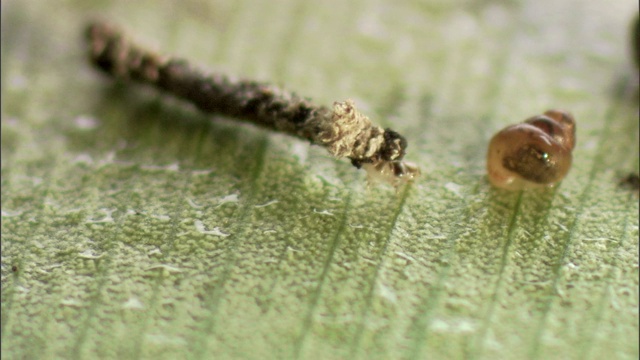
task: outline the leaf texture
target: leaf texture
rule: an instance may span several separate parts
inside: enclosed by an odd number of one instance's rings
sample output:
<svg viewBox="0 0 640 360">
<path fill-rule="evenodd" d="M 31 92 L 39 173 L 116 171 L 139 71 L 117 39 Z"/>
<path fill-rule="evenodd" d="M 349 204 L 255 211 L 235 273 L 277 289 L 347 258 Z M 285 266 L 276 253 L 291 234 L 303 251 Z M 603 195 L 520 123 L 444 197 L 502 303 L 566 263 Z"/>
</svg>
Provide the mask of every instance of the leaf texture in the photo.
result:
<svg viewBox="0 0 640 360">
<path fill-rule="evenodd" d="M 3 1 L 2 6 L 2 354 L 7 359 L 99 358 L 138 359 L 638 359 L 638 193 L 617 184 L 628 173 L 638 173 L 639 151 L 637 69 L 631 59 L 631 23 L 637 13 L 636 1 L 350 1 L 63 1 Z M 351 97 L 374 122 L 404 134 L 410 143 L 407 159 L 422 167 L 423 176 L 406 188 L 367 187 L 364 173 L 299 140 L 220 117 L 202 115 L 188 105 L 143 86 L 114 83 L 90 67 L 82 37 L 84 25 L 97 16 L 123 26 L 137 42 L 193 61 L 204 69 L 276 83 L 325 105 Z M 578 140 L 570 175 L 554 190 L 513 193 L 492 189 L 484 172 L 486 147 L 493 132 L 553 107 L 571 110 L 578 122 Z"/>
</svg>

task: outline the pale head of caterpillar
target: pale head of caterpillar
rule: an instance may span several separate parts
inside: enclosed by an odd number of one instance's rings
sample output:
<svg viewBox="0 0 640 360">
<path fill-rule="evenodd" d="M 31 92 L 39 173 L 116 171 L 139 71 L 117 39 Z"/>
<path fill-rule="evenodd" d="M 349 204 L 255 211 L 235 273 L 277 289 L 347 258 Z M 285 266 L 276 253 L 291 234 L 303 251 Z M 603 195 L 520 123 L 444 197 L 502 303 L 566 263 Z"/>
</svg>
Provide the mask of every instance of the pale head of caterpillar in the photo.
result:
<svg viewBox="0 0 640 360">
<path fill-rule="evenodd" d="M 510 190 L 518 190 L 553 186 L 565 177 L 569 170 L 572 162 L 572 151 L 575 145 L 575 122 L 573 117 L 567 112 L 559 110 L 550 110 L 541 115 L 532 117 L 519 124 L 509 126 L 497 133 L 490 141 L 487 157 L 487 168 L 489 180 L 494 186 Z"/>
<path fill-rule="evenodd" d="M 402 161 L 384 161 L 382 160 L 375 163 L 367 163 L 361 164 L 361 168 L 367 172 L 367 180 L 370 184 L 372 183 L 385 182 L 397 188 L 398 187 L 412 181 L 418 177 L 421 173 L 418 167 L 413 163 Z"/>
</svg>

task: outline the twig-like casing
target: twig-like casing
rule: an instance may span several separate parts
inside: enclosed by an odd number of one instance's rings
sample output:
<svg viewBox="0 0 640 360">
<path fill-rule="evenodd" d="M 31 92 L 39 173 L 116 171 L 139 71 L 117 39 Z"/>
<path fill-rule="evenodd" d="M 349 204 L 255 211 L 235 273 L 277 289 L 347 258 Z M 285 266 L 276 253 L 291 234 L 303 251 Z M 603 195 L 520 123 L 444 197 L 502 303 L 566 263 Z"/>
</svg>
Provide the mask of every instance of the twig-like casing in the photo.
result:
<svg viewBox="0 0 640 360">
<path fill-rule="evenodd" d="M 104 22 L 95 22 L 88 26 L 86 33 L 90 46 L 90 58 L 95 65 L 106 73 L 118 79 L 135 81 L 151 85 L 192 103 L 202 111 L 244 120 L 266 128 L 295 136 L 324 147 L 336 158 L 348 157 L 357 168 L 363 167 L 386 174 L 393 174 L 387 179 L 396 185 L 403 180 L 411 180 L 420 173 L 415 166 L 401 163 L 406 151 L 407 143 L 404 137 L 392 130 L 373 125 L 369 118 L 359 112 L 352 101 L 336 102 L 331 109 L 313 104 L 309 101 L 272 85 L 248 80 L 237 80 L 220 74 L 206 75 L 190 66 L 186 61 L 161 56 L 141 48 L 132 43 L 114 27 Z"/>
</svg>

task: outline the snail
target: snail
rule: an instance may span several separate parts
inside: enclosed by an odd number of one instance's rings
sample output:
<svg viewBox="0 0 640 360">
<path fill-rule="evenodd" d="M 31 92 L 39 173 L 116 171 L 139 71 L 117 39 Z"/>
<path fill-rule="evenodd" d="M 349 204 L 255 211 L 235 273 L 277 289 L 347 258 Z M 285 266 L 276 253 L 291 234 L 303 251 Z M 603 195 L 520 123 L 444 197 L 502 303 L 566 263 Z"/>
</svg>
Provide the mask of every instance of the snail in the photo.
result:
<svg viewBox="0 0 640 360">
<path fill-rule="evenodd" d="M 575 121 L 572 115 L 567 112 L 559 110 L 549 110 L 543 114 L 529 118 L 522 123 L 509 126 L 494 135 L 490 142 L 487 157 L 487 168 L 489 180 L 494 186 L 510 190 L 519 190 L 546 187 L 552 187 L 566 176 L 572 163 L 572 151 L 575 145 Z"/>
</svg>

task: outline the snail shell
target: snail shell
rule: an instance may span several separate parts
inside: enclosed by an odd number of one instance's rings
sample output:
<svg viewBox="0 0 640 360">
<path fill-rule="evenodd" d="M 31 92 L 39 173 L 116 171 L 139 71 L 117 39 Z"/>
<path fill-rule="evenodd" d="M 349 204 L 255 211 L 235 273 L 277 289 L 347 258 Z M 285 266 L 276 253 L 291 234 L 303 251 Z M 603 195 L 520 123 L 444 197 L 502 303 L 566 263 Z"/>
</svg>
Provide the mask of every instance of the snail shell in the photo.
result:
<svg viewBox="0 0 640 360">
<path fill-rule="evenodd" d="M 572 151 L 575 145 L 575 120 L 569 113 L 559 110 L 550 110 L 541 115 L 532 117 L 519 124 L 509 126 L 499 132 L 491 139 L 487 156 L 487 167 L 489 180 L 494 186 L 510 190 L 518 190 L 543 187 L 551 187 L 564 178 L 569 171 L 572 161 Z"/>
</svg>

